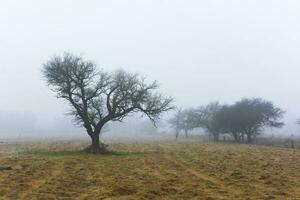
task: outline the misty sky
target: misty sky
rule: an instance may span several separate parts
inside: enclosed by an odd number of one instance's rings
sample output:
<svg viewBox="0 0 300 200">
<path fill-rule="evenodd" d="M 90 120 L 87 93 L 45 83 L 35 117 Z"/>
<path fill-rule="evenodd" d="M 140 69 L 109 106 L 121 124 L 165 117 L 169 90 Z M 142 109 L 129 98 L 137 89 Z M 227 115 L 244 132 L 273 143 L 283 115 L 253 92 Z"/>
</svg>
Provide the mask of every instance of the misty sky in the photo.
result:
<svg viewBox="0 0 300 200">
<path fill-rule="evenodd" d="M 0 115 L 6 124 L 13 121 L 15 127 L 22 129 L 22 120 L 14 115 L 30 116 L 40 129 L 50 129 L 54 126 L 63 128 L 57 131 L 63 132 L 64 123 L 70 124 L 70 118 L 66 119 L 64 115 L 68 110 L 62 100 L 56 99 L 54 94 L 48 89 L 41 75 L 41 65 L 53 55 L 70 50 L 96 62 L 102 69 L 111 70 L 121 68 L 147 76 L 149 80 L 158 80 L 163 92 L 174 97 L 177 105 L 185 107 L 202 105 L 218 99 L 223 103 L 232 103 L 242 97 L 260 97 L 270 100 L 287 111 L 286 118 L 288 125 L 293 125 L 300 114 L 300 22 L 300 2 L 296 0 L 259 0 L 245 1 L 235 0 L 217 1 L 183 0 L 113 1 L 89 0 L 85 1 L 65 0 L 34 1 L 0 0 L 0 82 L 1 88 L 0 113 L 7 113 L 11 116 L 7 119 L 5 114 Z"/>
</svg>

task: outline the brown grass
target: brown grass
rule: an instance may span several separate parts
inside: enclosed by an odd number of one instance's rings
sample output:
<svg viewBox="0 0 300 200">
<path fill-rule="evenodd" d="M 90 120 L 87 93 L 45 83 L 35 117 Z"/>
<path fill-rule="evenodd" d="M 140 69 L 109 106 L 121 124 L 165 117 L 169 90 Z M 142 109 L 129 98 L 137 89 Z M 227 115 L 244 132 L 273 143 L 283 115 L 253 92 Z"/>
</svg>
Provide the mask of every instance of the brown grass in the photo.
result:
<svg viewBox="0 0 300 200">
<path fill-rule="evenodd" d="M 181 142 L 165 141 L 163 142 L 141 142 L 137 143 L 131 142 L 110 144 L 112 150 L 117 153 L 106 155 L 90 155 L 75 149 L 81 149 L 85 143 L 75 142 L 32 143 L 22 144 L 0 144 L 0 199 L 93 199 L 208 199 L 300 199 L 300 151 L 296 150 L 250 145 L 216 144 L 202 143 L 198 141 L 185 141 Z"/>
</svg>

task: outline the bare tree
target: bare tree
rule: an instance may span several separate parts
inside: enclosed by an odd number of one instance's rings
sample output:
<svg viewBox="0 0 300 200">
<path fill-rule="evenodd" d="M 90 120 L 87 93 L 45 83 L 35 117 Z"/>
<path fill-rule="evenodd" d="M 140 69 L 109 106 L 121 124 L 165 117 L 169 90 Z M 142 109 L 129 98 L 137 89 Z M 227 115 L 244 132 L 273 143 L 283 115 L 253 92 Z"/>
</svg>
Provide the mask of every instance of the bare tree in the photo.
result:
<svg viewBox="0 0 300 200">
<path fill-rule="evenodd" d="M 182 110 L 180 109 L 176 109 L 176 113 L 175 114 L 169 121 L 169 122 L 171 125 L 175 130 L 175 135 L 177 141 L 181 128 L 182 130 Z"/>
<path fill-rule="evenodd" d="M 194 126 L 193 122 L 191 120 L 191 116 L 194 110 L 190 108 L 191 109 L 185 109 L 182 114 L 182 129 L 184 130 L 186 138 L 188 137 L 189 131 L 193 130 L 193 129 L 198 127 Z"/>
<path fill-rule="evenodd" d="M 97 70 L 96 66 L 93 62 L 84 60 L 82 57 L 74 55 L 70 53 L 66 53 L 62 56 L 55 56 L 43 65 L 43 74 L 52 90 L 56 93 L 58 98 L 64 99 L 71 105 L 72 109 L 70 113 L 78 124 L 82 124 L 91 138 L 92 144 L 87 150 L 92 153 L 100 153 L 106 151 L 105 145 L 100 142 L 100 134 L 103 127 L 107 122 L 114 121 L 121 121 L 126 117 L 132 113 L 141 112 L 154 122 L 159 118 L 160 114 L 173 108 L 171 104 L 173 100 L 169 97 L 165 97 L 154 92 L 158 87 L 157 81 L 147 85 L 146 80 L 137 74 L 133 74 L 120 70 L 113 73 L 108 73 Z"/>
<path fill-rule="evenodd" d="M 217 102 L 213 102 L 205 106 L 202 106 L 197 109 L 191 110 L 189 116 L 189 120 L 193 127 L 197 127 L 205 129 L 208 133 L 213 135 L 214 141 L 217 142 L 219 141 L 220 129 L 216 119 L 216 116 L 218 112 L 221 108 L 222 106 Z"/>
<path fill-rule="evenodd" d="M 191 122 L 190 119 L 190 112 L 194 111 L 191 109 L 187 109 L 183 110 L 181 109 L 177 109 L 176 113 L 174 115 L 169 121 L 169 122 L 174 129 L 175 129 L 176 139 L 178 139 L 179 134 L 181 130 L 183 130 L 185 134 L 186 139 L 188 136 L 189 131 L 195 128 Z"/>
</svg>

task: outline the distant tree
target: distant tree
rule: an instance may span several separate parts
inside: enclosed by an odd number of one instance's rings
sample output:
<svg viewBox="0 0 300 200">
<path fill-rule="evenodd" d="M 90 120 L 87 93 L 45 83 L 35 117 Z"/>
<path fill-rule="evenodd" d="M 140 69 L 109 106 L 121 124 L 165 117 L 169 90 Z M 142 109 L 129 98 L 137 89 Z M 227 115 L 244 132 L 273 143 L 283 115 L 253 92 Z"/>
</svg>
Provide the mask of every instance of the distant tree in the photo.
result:
<svg viewBox="0 0 300 200">
<path fill-rule="evenodd" d="M 180 109 L 176 109 L 176 113 L 174 115 L 169 121 L 169 122 L 171 125 L 175 130 L 175 135 L 177 141 L 179 134 L 182 127 L 182 110 Z"/>
<path fill-rule="evenodd" d="M 297 119 L 296 123 L 299 125 L 300 125 L 300 119 Z"/>
<path fill-rule="evenodd" d="M 242 139 L 241 134 L 241 126 L 239 119 L 240 115 L 234 107 L 233 105 L 224 105 L 217 113 L 215 116 L 216 123 L 218 124 L 219 129 L 221 133 L 228 133 L 232 134 L 233 137 L 236 142 L 241 142 Z"/>
<path fill-rule="evenodd" d="M 133 74 L 120 70 L 113 73 L 108 73 L 97 70 L 96 66 L 93 62 L 84 60 L 82 57 L 74 55 L 70 53 L 66 53 L 62 56 L 55 56 L 43 65 L 43 74 L 46 79 L 48 84 L 57 95 L 57 97 L 66 100 L 72 107 L 70 114 L 74 116 L 76 122 L 83 125 L 92 141 L 91 145 L 87 150 L 92 153 L 100 153 L 106 151 L 105 145 L 100 142 L 100 134 L 102 129 L 107 122 L 114 121 L 121 121 L 126 117 L 132 113 L 141 112 L 154 122 L 159 118 L 160 114 L 171 109 L 172 98 L 163 96 L 153 92 L 158 88 L 158 84 L 155 82 L 148 84 L 137 74 Z"/>
<path fill-rule="evenodd" d="M 285 124 L 281 120 L 283 116 L 284 112 L 279 108 L 274 106 L 273 103 L 259 98 L 250 99 L 245 98 L 230 106 L 224 106 L 220 111 L 217 116 L 217 120 L 219 125 L 223 132 L 231 132 L 236 141 L 240 142 L 240 141 L 244 142 L 245 140 L 244 138 L 246 135 L 248 143 L 252 143 L 256 136 L 260 134 L 264 127 L 271 127 L 280 128 Z"/>
<path fill-rule="evenodd" d="M 191 110 L 187 109 L 186 110 L 178 109 L 177 109 L 175 114 L 174 115 L 169 121 L 169 122 L 174 129 L 175 129 L 175 135 L 177 140 L 180 132 L 180 131 L 184 131 L 186 139 L 188 136 L 189 131 L 193 129 L 193 127 L 192 125 L 189 117 Z"/>
<path fill-rule="evenodd" d="M 190 126 L 194 128 L 199 127 L 205 129 L 209 134 L 213 135 L 213 137 L 215 142 L 219 141 L 220 129 L 220 124 L 219 126 L 217 119 L 216 121 L 216 116 L 221 108 L 222 107 L 218 102 L 214 102 L 204 106 L 202 106 L 197 109 L 191 110 L 189 113 L 189 120 L 192 125 Z"/>
<path fill-rule="evenodd" d="M 193 109 L 185 109 L 184 111 L 183 109 L 182 116 L 182 130 L 184 131 L 186 139 L 189 135 L 189 132 L 195 128 L 193 122 L 191 120 L 191 114 L 193 113 Z"/>
</svg>

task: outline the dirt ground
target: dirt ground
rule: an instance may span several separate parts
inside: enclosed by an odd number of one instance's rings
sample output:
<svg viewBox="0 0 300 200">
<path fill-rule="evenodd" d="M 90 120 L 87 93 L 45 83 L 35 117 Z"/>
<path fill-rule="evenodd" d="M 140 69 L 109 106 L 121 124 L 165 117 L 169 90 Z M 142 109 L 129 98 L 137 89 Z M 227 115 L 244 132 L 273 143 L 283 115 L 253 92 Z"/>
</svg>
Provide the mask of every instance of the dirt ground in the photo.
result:
<svg viewBox="0 0 300 200">
<path fill-rule="evenodd" d="M 208 200 L 223 199 L 300 199 L 300 150 L 258 146 L 254 145 L 220 144 L 214 144 L 188 140 L 179 142 L 171 141 L 154 142 L 135 142 L 111 143 L 110 148 L 115 152 L 107 155 L 89 155 L 80 150 L 86 143 L 75 141 L 47 142 L 0 144 L 0 199 L 24 199 L 28 200 L 41 199 L 49 200 L 54 199 L 131 199 L 204 199 Z"/>
</svg>

